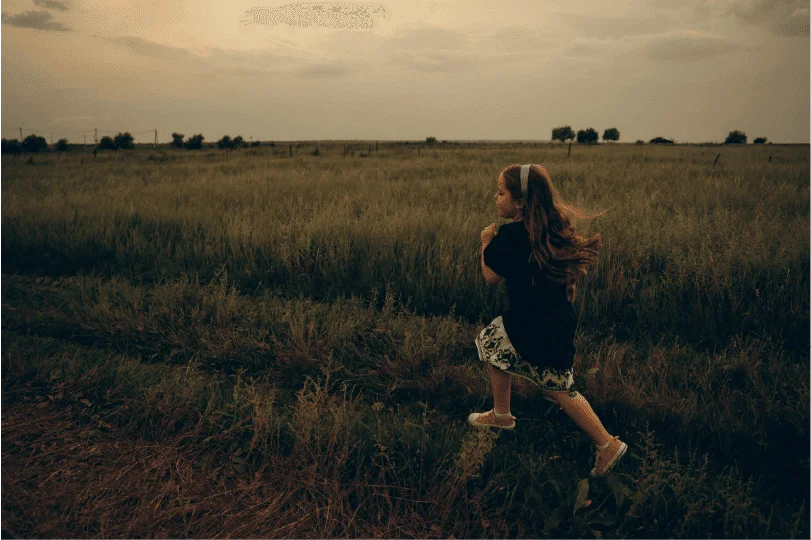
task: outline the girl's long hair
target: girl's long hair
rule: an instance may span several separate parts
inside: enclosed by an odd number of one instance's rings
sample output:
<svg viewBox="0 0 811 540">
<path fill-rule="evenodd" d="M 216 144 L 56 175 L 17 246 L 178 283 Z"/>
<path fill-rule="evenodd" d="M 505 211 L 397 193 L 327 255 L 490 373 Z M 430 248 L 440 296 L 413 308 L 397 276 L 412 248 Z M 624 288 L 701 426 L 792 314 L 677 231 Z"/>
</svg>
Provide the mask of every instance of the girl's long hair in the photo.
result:
<svg viewBox="0 0 811 540">
<path fill-rule="evenodd" d="M 551 281 L 566 286 L 566 297 L 569 302 L 574 302 L 577 284 L 581 276 L 588 273 L 587 267 L 597 262 L 602 244 L 601 234 L 597 233 L 587 238 L 577 233 L 564 211 L 572 213 L 575 217 L 591 219 L 604 213 L 588 216 L 578 209 L 564 204 L 552 184 L 548 171 L 541 165 L 533 164 L 530 168 L 527 185 L 527 199 L 520 209 L 522 220 L 529 234 L 531 249 L 530 260 L 534 259 L 539 269 L 546 270 L 546 278 Z M 520 181 L 520 165 L 514 164 L 505 168 L 502 172 L 506 186 L 515 200 L 522 200 Z"/>
</svg>

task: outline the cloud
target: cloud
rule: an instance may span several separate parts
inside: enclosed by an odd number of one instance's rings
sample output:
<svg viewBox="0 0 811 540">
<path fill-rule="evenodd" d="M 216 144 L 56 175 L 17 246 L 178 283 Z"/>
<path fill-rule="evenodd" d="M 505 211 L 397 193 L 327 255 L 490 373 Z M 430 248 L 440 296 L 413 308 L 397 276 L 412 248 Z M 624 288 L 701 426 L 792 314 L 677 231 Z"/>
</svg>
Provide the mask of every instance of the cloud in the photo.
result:
<svg viewBox="0 0 811 540">
<path fill-rule="evenodd" d="M 533 46 L 541 42 L 528 28 L 516 28 L 500 30 L 491 35 L 477 36 L 424 24 L 423 26 L 400 32 L 396 37 L 378 39 L 375 46 L 375 56 L 381 59 L 382 64 L 395 66 L 402 69 L 427 73 L 454 73 L 470 71 L 479 63 L 495 60 L 521 58 L 534 54 Z M 523 35 L 527 37 L 522 47 L 510 47 L 511 43 L 516 45 Z M 517 31 L 512 35 L 508 35 L 511 29 Z"/>
<path fill-rule="evenodd" d="M 12 14 L 2 11 L 2 24 L 18 27 L 50 31 L 70 31 L 70 28 L 66 27 L 60 23 L 55 21 L 51 21 L 52 14 L 45 11 L 36 11 L 32 10 L 16 14 Z"/>
<path fill-rule="evenodd" d="M 41 6 L 45 8 L 58 10 L 60 11 L 64 11 L 68 10 L 68 6 L 64 3 L 56 0 L 33 0 L 33 4 Z"/>
<path fill-rule="evenodd" d="M 763 27 L 774 33 L 789 36 L 809 35 L 808 0 L 685 0 L 681 2 L 673 2 L 669 0 L 647 0 L 655 3 L 663 8 L 668 5 L 680 8 L 686 7 L 691 9 L 693 22 L 706 21 L 710 19 L 730 19 L 742 25 Z"/>
<path fill-rule="evenodd" d="M 404 32 L 396 37 L 390 38 L 381 38 L 380 42 L 382 46 L 394 51 L 422 49 L 439 50 L 462 50 L 467 49 L 470 45 L 470 39 L 466 34 L 442 28 L 429 26 L 422 26 L 422 27 L 409 30 Z"/>
<path fill-rule="evenodd" d="M 500 60 L 525 59 L 545 55 L 561 46 L 561 39 L 555 39 L 554 35 L 540 28 L 524 26 L 510 26 L 499 30 L 492 34 L 479 37 L 475 44 L 475 50 L 483 55 Z"/>
<path fill-rule="evenodd" d="M 598 55 L 614 49 L 621 41 L 629 41 L 626 39 L 583 38 L 575 38 L 572 42 L 566 45 L 562 48 L 561 53 L 567 56 L 576 57 L 584 57 Z"/>
<path fill-rule="evenodd" d="M 653 36 L 646 40 L 647 55 L 654 60 L 663 60 L 687 62 L 701 60 L 743 48 L 744 45 L 724 37 L 709 33 L 690 30 L 679 30 Z"/>
<path fill-rule="evenodd" d="M 296 73 L 309 78 L 328 78 L 344 76 L 353 72 L 354 71 L 345 66 L 337 64 L 316 64 L 301 69 Z"/>
<path fill-rule="evenodd" d="M 642 35 L 666 32 L 676 24 L 676 17 L 668 13 L 658 13 L 654 16 L 641 17 L 637 16 L 627 16 L 618 18 L 605 16 L 596 16 L 572 13 L 553 12 L 550 17 L 550 23 L 551 31 L 556 31 L 563 35 L 569 34 L 573 28 L 575 35 L 586 38 L 613 39 L 629 36 Z M 545 32 L 550 30 L 544 29 Z"/>
<path fill-rule="evenodd" d="M 72 125 L 84 123 L 91 123 L 95 121 L 93 116 L 80 116 L 73 116 L 57 118 L 50 123 L 55 124 L 70 124 Z"/>
<path fill-rule="evenodd" d="M 464 51 L 434 50 L 417 50 L 413 51 L 404 51 L 394 52 L 391 57 L 391 61 L 395 64 L 411 70 L 436 73 L 449 72 L 456 72 L 468 70 L 473 64 L 476 57 L 471 53 Z"/>
<path fill-rule="evenodd" d="M 733 14 L 741 23 L 753 25 L 764 25 L 768 27 L 774 32 L 790 36 L 808 34 L 809 14 L 807 0 L 733 0 L 728 4 L 727 12 Z"/>
<path fill-rule="evenodd" d="M 186 49 L 164 45 L 135 36 L 118 36 L 105 38 L 111 42 L 126 46 L 132 51 L 145 56 L 170 60 L 177 60 L 185 62 L 201 58 Z"/>
<path fill-rule="evenodd" d="M 195 67 L 206 73 L 223 75 L 248 76 L 265 75 L 283 72 L 299 75 L 306 78 L 326 78 L 344 76 L 355 71 L 344 64 L 336 62 L 325 62 L 321 59 L 312 63 L 309 57 L 302 54 L 281 54 L 268 49 L 244 51 L 214 47 L 208 49 L 205 54 L 198 54 L 187 49 L 165 45 L 134 36 L 119 36 L 103 38 L 110 42 L 125 46 L 135 53 L 149 57 L 182 62 L 184 66 Z"/>
</svg>

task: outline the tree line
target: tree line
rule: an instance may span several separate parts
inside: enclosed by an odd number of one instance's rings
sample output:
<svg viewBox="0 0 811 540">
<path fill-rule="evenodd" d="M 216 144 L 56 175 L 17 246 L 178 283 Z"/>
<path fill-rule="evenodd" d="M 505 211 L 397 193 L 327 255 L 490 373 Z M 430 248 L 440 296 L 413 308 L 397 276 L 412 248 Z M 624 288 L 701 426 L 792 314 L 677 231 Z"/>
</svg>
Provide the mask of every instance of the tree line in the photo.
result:
<svg viewBox="0 0 811 540">
<path fill-rule="evenodd" d="M 589 144 L 595 144 L 598 140 L 598 132 L 591 127 L 579 130 L 575 133 L 571 127 L 567 125 L 553 128 L 552 133 L 552 140 L 561 142 L 577 140 L 578 143 Z M 745 133 L 738 130 L 732 130 L 726 138 L 724 144 L 744 144 L 748 141 Z M 618 141 L 620 138 L 620 131 L 615 127 L 604 130 L 602 137 L 603 141 L 608 142 Z M 654 137 L 648 142 L 655 143 L 673 142 L 672 139 L 668 139 L 663 137 Z M 754 140 L 754 144 L 763 144 L 767 142 L 767 137 L 759 137 Z M 637 144 L 644 144 L 643 140 L 636 140 Z"/>
<path fill-rule="evenodd" d="M 22 140 L 2 138 L 2 154 L 38 153 L 48 151 L 49 145 L 44 137 L 32 134 Z M 98 150 L 129 150 L 134 149 L 134 137 L 128 132 L 120 132 L 113 137 L 103 136 L 95 147 L 94 152 Z M 175 148 L 184 148 L 188 150 L 200 150 L 204 148 L 204 136 L 200 134 L 193 135 L 184 141 L 185 135 L 177 133 L 172 133 L 172 141 L 169 145 Z M 243 147 L 255 147 L 260 145 L 260 141 L 245 142 L 242 136 L 237 136 L 232 139 L 229 135 L 224 135 L 216 144 L 218 148 L 231 150 Z M 61 152 L 70 150 L 70 144 L 67 139 L 61 138 L 53 146 L 53 151 Z"/>
<path fill-rule="evenodd" d="M 31 134 L 22 140 L 2 138 L 2 154 L 38 153 L 48 151 L 48 143 L 44 137 Z M 552 128 L 552 140 L 561 142 L 577 140 L 578 143 L 587 144 L 598 143 L 599 133 L 591 127 L 575 132 L 569 125 Z M 126 150 L 134 148 L 134 138 L 129 132 L 119 133 L 113 137 L 103 136 L 94 150 Z M 204 148 L 204 135 L 196 134 L 185 140 L 185 135 L 173 132 L 170 147 L 191 150 L 200 150 Z M 247 142 L 239 135 L 233 138 L 226 134 L 214 144 L 220 149 L 232 150 L 244 147 L 256 147 L 261 145 L 260 141 Z M 724 144 L 745 144 L 747 140 L 746 133 L 733 129 L 726 138 Z M 614 142 L 620 140 L 620 132 L 616 127 L 605 129 L 601 138 L 606 142 Z M 70 150 L 68 139 L 58 139 L 52 150 L 59 152 Z M 672 144 L 674 140 L 655 136 L 649 143 L 667 143 Z M 754 138 L 753 144 L 766 144 L 767 137 Z M 431 145 L 438 143 L 436 137 L 426 137 L 426 144 Z M 644 144 L 643 140 L 637 140 L 636 144 Z"/>
</svg>

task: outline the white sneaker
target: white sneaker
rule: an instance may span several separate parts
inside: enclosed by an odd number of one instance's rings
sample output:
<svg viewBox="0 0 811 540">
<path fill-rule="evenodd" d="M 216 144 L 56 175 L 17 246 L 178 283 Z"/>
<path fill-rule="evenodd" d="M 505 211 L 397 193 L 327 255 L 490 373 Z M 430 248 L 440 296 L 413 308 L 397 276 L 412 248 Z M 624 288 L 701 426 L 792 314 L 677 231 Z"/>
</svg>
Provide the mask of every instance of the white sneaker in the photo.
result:
<svg viewBox="0 0 811 540">
<path fill-rule="evenodd" d="M 601 447 L 597 446 L 595 467 L 590 472 L 590 476 L 595 477 L 602 476 L 608 472 L 625 453 L 627 449 L 627 444 L 619 440 L 619 436 L 614 436 L 610 441 Z"/>
<path fill-rule="evenodd" d="M 468 417 L 468 423 L 477 428 L 484 428 L 493 427 L 501 429 L 514 430 L 516 417 L 515 417 L 509 413 L 503 414 L 496 413 L 494 409 L 483 413 L 471 413 Z M 504 419 L 510 419 L 510 423 L 506 423 Z"/>
</svg>

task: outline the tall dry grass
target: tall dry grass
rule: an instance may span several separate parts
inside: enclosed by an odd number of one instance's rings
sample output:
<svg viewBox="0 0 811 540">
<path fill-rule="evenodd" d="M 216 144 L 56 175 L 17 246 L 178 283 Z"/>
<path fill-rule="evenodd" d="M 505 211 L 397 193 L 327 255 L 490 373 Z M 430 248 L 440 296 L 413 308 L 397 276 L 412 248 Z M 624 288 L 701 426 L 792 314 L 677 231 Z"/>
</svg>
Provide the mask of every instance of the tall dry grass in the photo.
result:
<svg viewBox="0 0 811 540">
<path fill-rule="evenodd" d="M 136 152 L 93 162 L 87 156 L 37 157 L 33 164 L 3 160 L 3 406 L 3 462 L 16 473 L 4 475 L 3 529 L 12 535 L 310 537 L 808 536 L 808 473 L 808 147 L 722 148 L 721 166 L 711 167 L 716 150 L 699 147 L 608 147 L 577 149 L 568 161 L 562 149 L 545 146 L 447 146 L 416 155 L 404 145 L 383 146 L 378 156 L 351 159 L 320 144 L 321 156 L 284 157 L 279 149 L 247 155 Z M 532 161 L 546 163 L 566 201 L 607 214 L 577 227 L 604 233 L 602 258 L 580 287 L 575 380 L 612 433 L 621 433 L 632 449 L 607 480 L 585 481 L 593 457 L 591 444 L 562 413 L 545 407 L 534 389 L 517 383 L 512 400 L 519 431 L 499 434 L 473 432 L 463 422 L 468 412 L 486 407 L 490 386 L 471 343 L 482 323 L 506 305 L 503 289 L 486 287 L 478 274 L 477 231 L 493 219 L 492 189 L 501 166 Z"/>
</svg>

